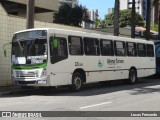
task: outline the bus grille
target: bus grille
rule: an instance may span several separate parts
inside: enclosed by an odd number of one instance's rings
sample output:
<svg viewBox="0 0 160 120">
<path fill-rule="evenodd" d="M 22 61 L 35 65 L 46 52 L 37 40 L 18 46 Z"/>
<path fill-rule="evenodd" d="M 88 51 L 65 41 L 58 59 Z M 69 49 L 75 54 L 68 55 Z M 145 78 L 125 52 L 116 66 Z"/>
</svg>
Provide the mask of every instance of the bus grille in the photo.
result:
<svg viewBox="0 0 160 120">
<path fill-rule="evenodd" d="M 16 71 L 16 77 L 20 78 L 23 77 L 36 77 L 36 72 L 32 71 L 27 72 L 25 71 Z"/>
<path fill-rule="evenodd" d="M 22 85 L 29 84 L 36 84 L 36 81 L 17 81 L 17 83 Z"/>
</svg>

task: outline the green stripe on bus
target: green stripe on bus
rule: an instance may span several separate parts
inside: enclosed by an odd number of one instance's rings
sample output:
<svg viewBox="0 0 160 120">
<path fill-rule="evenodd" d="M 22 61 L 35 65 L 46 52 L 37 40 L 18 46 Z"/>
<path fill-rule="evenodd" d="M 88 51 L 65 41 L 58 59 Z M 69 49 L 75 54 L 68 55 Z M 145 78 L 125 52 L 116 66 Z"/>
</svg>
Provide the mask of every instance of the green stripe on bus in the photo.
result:
<svg viewBox="0 0 160 120">
<path fill-rule="evenodd" d="M 30 66 L 17 66 L 13 65 L 12 68 L 13 69 L 30 69 L 43 68 L 47 67 L 47 63 L 45 63 L 43 64 Z"/>
</svg>

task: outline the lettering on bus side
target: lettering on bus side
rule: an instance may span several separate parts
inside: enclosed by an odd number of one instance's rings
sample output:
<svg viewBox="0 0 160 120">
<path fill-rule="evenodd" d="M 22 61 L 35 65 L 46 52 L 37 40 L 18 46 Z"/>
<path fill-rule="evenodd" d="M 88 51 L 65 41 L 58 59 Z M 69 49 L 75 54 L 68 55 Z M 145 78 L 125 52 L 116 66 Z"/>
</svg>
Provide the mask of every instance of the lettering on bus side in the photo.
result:
<svg viewBox="0 0 160 120">
<path fill-rule="evenodd" d="M 117 63 L 124 63 L 124 60 L 117 59 L 115 60 L 107 59 L 107 64 L 114 65 Z"/>
<path fill-rule="evenodd" d="M 75 62 L 75 66 L 83 66 L 83 63 Z"/>
</svg>

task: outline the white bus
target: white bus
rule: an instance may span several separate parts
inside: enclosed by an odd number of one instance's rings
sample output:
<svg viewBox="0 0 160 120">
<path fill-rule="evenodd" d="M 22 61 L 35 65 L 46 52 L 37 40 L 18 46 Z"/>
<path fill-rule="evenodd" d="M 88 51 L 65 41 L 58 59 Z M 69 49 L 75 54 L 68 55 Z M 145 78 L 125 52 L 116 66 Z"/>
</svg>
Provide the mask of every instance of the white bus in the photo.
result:
<svg viewBox="0 0 160 120">
<path fill-rule="evenodd" d="M 114 80 L 127 79 L 129 83 L 134 84 L 139 77 L 144 77 L 149 76 L 155 74 L 156 65 L 155 64 L 155 58 L 154 43 L 150 41 L 121 37 L 117 37 L 108 35 L 102 35 L 93 33 L 89 33 L 77 31 L 60 29 L 54 28 L 40 28 L 38 29 L 31 29 L 17 32 L 13 35 L 12 46 L 12 76 L 15 84 L 22 86 L 52 86 L 71 85 L 74 90 L 80 90 L 83 84 L 95 82 L 106 81 Z"/>
</svg>

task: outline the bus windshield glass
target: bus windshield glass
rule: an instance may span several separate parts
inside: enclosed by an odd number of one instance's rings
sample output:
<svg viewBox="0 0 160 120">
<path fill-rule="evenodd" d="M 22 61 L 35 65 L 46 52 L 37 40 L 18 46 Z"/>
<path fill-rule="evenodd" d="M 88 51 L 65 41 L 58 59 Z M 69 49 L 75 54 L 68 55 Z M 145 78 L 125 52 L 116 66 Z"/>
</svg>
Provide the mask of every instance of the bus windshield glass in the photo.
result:
<svg viewBox="0 0 160 120">
<path fill-rule="evenodd" d="M 38 30 L 36 31 L 32 31 L 19 33 L 14 35 L 13 37 L 12 46 L 12 61 L 13 65 L 33 65 L 42 64 L 46 62 L 47 60 L 47 33 L 46 31 Z"/>
</svg>

